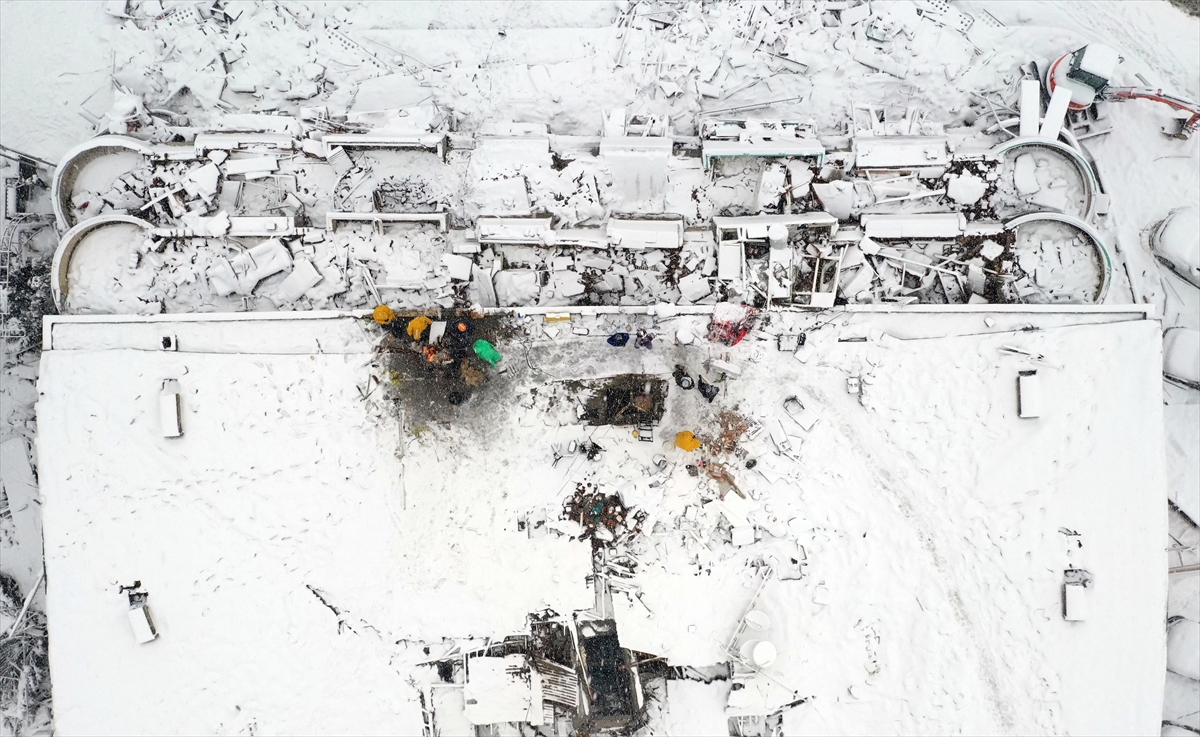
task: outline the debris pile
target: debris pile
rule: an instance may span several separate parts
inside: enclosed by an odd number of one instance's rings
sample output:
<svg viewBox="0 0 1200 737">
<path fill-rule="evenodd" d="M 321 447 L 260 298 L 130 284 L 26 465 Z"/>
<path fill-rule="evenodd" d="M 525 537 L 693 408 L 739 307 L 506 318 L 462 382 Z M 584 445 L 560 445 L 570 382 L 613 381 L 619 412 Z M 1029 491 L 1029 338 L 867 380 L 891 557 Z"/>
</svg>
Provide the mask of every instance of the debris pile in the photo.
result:
<svg viewBox="0 0 1200 737">
<path fill-rule="evenodd" d="M 715 435 L 702 434 L 698 436 L 709 451 L 715 454 L 733 454 L 739 449 L 738 441 L 758 423 L 735 410 L 728 409 L 718 412 L 716 419 L 720 430 Z"/>
<path fill-rule="evenodd" d="M 625 539 L 640 534 L 642 524 L 647 514 L 643 511 L 632 511 L 624 505 L 618 495 L 605 493 L 590 483 L 580 483 L 573 494 L 564 501 L 562 519 L 577 522 L 584 529 L 579 539 L 591 539 L 595 548 L 611 546 Z"/>
<path fill-rule="evenodd" d="M 376 349 L 382 354 L 377 368 L 389 379 L 383 385 L 384 396 L 405 412 L 410 423 L 415 426 L 453 414 L 453 408 L 467 403 L 477 392 L 486 391 L 490 380 L 507 372 L 507 365 L 501 365 L 503 358 L 491 341 L 509 333 L 503 317 L 480 317 L 464 311 L 447 311 L 432 317 L 422 314 L 399 314 L 387 305 L 380 304 L 374 310 L 373 319 L 385 332 Z M 375 391 L 372 385 L 365 393 Z"/>
</svg>

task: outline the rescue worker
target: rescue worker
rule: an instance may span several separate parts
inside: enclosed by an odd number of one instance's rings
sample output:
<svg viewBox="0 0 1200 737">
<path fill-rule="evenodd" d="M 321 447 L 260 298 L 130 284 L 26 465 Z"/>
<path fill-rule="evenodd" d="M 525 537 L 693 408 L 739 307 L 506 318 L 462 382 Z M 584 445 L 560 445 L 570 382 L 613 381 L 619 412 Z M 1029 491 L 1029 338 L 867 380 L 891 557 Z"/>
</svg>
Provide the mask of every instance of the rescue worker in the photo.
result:
<svg viewBox="0 0 1200 737">
<path fill-rule="evenodd" d="M 470 355 L 472 346 L 471 336 L 475 333 L 473 324 L 465 318 L 459 318 L 450 322 L 442 339 L 452 357 L 460 360 Z"/>
</svg>

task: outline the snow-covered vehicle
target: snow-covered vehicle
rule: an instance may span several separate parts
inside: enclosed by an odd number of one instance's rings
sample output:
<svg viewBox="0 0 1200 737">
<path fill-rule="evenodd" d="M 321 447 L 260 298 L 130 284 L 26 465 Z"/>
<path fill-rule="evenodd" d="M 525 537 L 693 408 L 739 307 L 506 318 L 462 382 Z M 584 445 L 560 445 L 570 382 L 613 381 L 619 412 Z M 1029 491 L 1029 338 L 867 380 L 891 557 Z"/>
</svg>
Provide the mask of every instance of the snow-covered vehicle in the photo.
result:
<svg viewBox="0 0 1200 737">
<path fill-rule="evenodd" d="M 1163 368 L 1165 376 L 1200 390 L 1200 332 L 1194 329 L 1177 327 L 1165 331 L 1163 341 Z"/>
<path fill-rule="evenodd" d="M 1200 287 L 1200 209 L 1195 206 L 1188 206 L 1174 210 L 1156 226 L 1151 236 L 1151 246 L 1157 258 L 1172 270 L 1196 286 Z"/>
</svg>

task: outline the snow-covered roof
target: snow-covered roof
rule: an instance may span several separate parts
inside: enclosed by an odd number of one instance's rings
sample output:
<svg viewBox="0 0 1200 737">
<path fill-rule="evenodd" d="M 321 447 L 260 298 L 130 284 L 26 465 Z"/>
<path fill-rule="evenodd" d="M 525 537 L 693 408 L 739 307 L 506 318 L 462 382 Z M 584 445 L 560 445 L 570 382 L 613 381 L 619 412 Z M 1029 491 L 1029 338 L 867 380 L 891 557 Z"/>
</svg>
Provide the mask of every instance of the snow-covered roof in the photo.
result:
<svg viewBox="0 0 1200 737">
<path fill-rule="evenodd" d="M 196 320 L 94 323 L 70 338 L 70 330 L 50 331 L 79 350 L 46 350 L 42 360 L 38 447 L 47 567 L 47 612 L 55 637 L 50 649 L 58 733 L 231 733 L 255 723 L 291 733 L 419 734 L 422 722 L 416 695 L 397 663 L 426 658 L 398 642 L 468 636 L 501 637 L 524 628 L 527 613 L 549 606 L 565 612 L 594 603 L 584 578 L 591 571 L 589 546 L 553 536 L 532 539 L 487 499 L 497 485 L 483 474 L 453 482 L 451 460 L 410 445 L 403 461 L 395 456 L 399 427 L 371 401 L 364 402 L 359 388 L 369 387 L 370 341 L 363 340 L 358 318 L 238 320 L 204 324 Z M 117 587 L 141 581 L 160 637 L 138 645 L 130 628 L 127 597 Z M 159 389 L 164 378 L 180 381 L 183 436 L 164 439 L 159 428 Z M 182 352 L 145 350 L 153 330 L 176 334 Z"/>
<path fill-rule="evenodd" d="M 776 455 L 768 437 L 746 446 L 760 476 L 736 473 L 761 532 L 759 542 L 708 558 L 699 544 L 670 549 L 637 571 L 638 597 L 613 595 L 621 645 L 665 657 L 673 665 L 708 666 L 731 659 L 725 647 L 751 604 L 771 621 L 766 630 L 746 636 L 774 643 L 780 656 L 767 672 L 787 689 L 765 680 L 767 713 L 798 696 L 816 697 L 789 716 L 820 731 L 835 723 L 840 731 L 914 731 L 922 721 L 949 719 L 967 732 L 1063 730 L 1067 733 L 1142 733 L 1159 729 L 1164 650 L 1161 623 L 1167 588 L 1162 541 L 1165 532 L 1158 326 L 1153 320 L 1014 333 L 898 341 L 878 333 L 866 342 L 839 342 L 854 330 L 809 332 L 806 348 L 821 358 L 803 364 L 770 348 L 759 362 L 748 362 L 726 401 L 758 408 L 764 423 L 781 416 L 801 463 Z M 807 552 L 803 579 L 767 579 L 756 599 L 752 562 L 758 558 L 782 569 L 791 555 L 780 535 L 796 539 Z M 1087 570 L 1086 621 L 1067 621 L 1062 614 L 1066 569 Z M 1045 404 L 1038 420 L 1018 417 L 1018 372 L 1037 369 Z M 896 712 L 884 694 L 901 694 L 918 681 L 924 692 L 943 689 L 966 710 L 917 699 Z M 790 392 L 824 417 L 807 433 L 776 409 Z M 927 316 L 909 315 L 896 322 L 870 321 L 891 334 L 937 333 Z M 846 395 L 845 376 L 856 368 L 869 373 L 864 385 L 869 407 Z M 717 501 L 683 519 L 729 516 Z M 697 575 L 689 555 L 702 555 L 704 575 Z"/>
<path fill-rule="evenodd" d="M 742 375 L 724 382 L 721 402 L 787 434 L 801 462 L 774 453 L 770 432 L 744 443 L 755 469 L 729 468 L 747 498 L 705 503 L 694 479 L 681 471 L 651 481 L 641 469 L 661 452 L 681 469 L 689 454 L 614 431 L 596 435 L 606 450 L 598 463 L 553 468 L 545 445 L 571 438 L 569 425 L 547 427 L 544 408 L 486 412 L 454 443 L 413 440 L 395 457 L 396 424 L 363 396 L 372 346 L 357 317 L 223 317 L 218 330 L 200 318 L 55 318 L 42 364 L 39 446 L 57 728 L 62 732 L 235 731 L 253 722 L 284 731 L 418 732 L 422 716 L 405 674 L 429 655 L 396 642 L 523 632 L 526 614 L 547 605 L 561 613 L 591 607 L 589 546 L 563 538 L 516 531 L 517 510 L 558 504 L 572 477 L 606 484 L 647 514 L 648 541 L 633 578 L 612 599 L 621 645 L 681 665 L 723 663 L 739 620 L 752 605 L 769 624 L 737 642 L 770 641 L 779 654 L 739 714 L 811 697 L 787 718 L 863 731 L 961 728 L 970 732 L 1136 733 L 1155 730 L 1161 717 L 1166 577 L 1159 330 L 1156 322 L 1080 308 L 1075 313 L 991 312 L 988 336 L 980 314 L 847 311 L 842 324 L 809 332 L 803 356 L 780 352 L 759 330 L 728 351 Z M 629 369 L 602 340 L 567 337 L 539 349 L 539 367 L 560 376 L 603 376 Z M 119 587 L 139 580 L 159 637 L 137 645 Z M 163 439 L 158 426 L 158 391 L 164 377 L 181 382 L 183 436 Z M 698 429 L 695 393 L 672 391 L 660 436 Z M 1017 416 L 1017 376 L 1036 368 L 1046 402 L 1037 420 Z M 1063 619 L 1063 587 L 1070 568 L 1086 570 L 1086 620 Z M 735 548 L 713 537 L 717 519 L 732 515 L 755 526 L 757 540 Z M 780 411 L 791 393 L 822 418 L 807 432 Z M 805 554 L 799 577 L 772 576 L 758 590 L 755 565 L 791 568 L 800 544 Z M 511 718 L 525 701 L 504 697 L 476 719 Z M 666 350 L 639 353 L 645 372 L 670 373 Z M 156 330 L 174 332 L 181 352 L 151 351 Z M 802 316 L 773 313 L 771 330 L 797 331 Z M 857 369 L 868 402 L 846 392 L 846 376 Z M 661 319 L 660 335 L 683 329 L 693 317 Z M 519 386 L 552 389 L 539 375 Z"/>
<path fill-rule="evenodd" d="M 477 657 L 469 659 L 464 693 L 466 717 L 474 724 L 481 725 L 510 722 L 538 721 L 541 711 L 540 688 L 535 702 L 533 682 L 538 676 L 524 655 L 508 655 L 501 657 Z M 536 718 L 530 718 L 536 712 Z"/>
</svg>

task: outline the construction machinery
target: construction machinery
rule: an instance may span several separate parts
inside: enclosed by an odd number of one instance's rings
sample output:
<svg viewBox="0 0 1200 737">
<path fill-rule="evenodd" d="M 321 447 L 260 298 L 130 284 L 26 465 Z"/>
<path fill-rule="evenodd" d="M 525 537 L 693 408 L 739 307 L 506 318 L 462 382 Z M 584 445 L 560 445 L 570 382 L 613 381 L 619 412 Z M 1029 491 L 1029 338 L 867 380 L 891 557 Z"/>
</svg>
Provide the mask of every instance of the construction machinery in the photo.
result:
<svg viewBox="0 0 1200 737">
<path fill-rule="evenodd" d="M 1120 102 L 1136 99 L 1145 99 L 1165 104 L 1178 111 L 1174 126 L 1164 129 L 1164 133 L 1179 138 L 1188 138 L 1200 125 L 1200 105 L 1165 93 L 1160 89 L 1147 85 L 1139 87 L 1110 85 L 1117 65 L 1123 60 L 1116 50 L 1101 44 L 1092 43 L 1063 55 L 1048 64 L 1038 63 L 1043 88 L 1052 97 L 1056 88 L 1063 87 L 1072 92 L 1068 110 L 1078 113 L 1089 109 L 1097 102 Z"/>
</svg>

